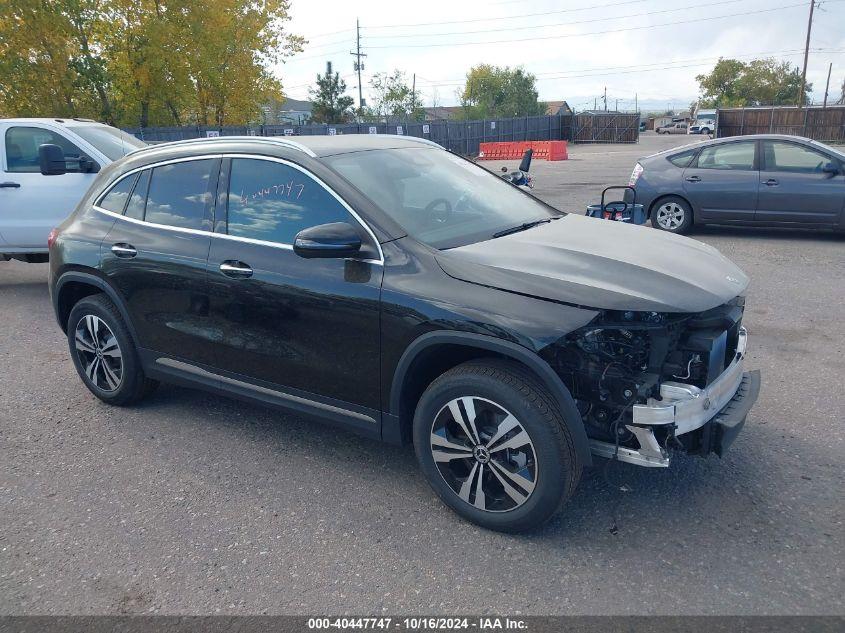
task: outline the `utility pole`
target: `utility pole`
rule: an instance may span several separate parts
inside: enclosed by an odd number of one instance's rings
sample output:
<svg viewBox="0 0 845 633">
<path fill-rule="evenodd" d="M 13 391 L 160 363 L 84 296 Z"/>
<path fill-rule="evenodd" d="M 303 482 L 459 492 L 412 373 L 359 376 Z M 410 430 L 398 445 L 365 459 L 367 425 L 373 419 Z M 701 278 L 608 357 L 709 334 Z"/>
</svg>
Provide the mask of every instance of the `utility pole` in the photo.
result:
<svg viewBox="0 0 845 633">
<path fill-rule="evenodd" d="M 619 101 L 617 97 L 615 104 L 615 111 L 618 112 L 618 103 Z"/>
<path fill-rule="evenodd" d="M 805 90 L 809 48 L 811 36 L 811 31 L 814 9 L 816 0 L 810 0 L 810 7 L 807 31 L 804 55 L 803 68 L 802 72 L 800 92 L 798 98 L 798 108 L 802 107 L 804 100 L 804 94 Z"/>
<path fill-rule="evenodd" d="M 829 84 L 831 75 L 832 67 L 832 61 L 829 65 L 829 70 L 827 78 L 824 97 L 823 108 L 827 108 L 826 107 L 829 91 Z"/>
<path fill-rule="evenodd" d="M 607 100 L 606 87 L 605 85 L 603 95 L 604 109 L 605 113 L 607 110 Z"/>
<path fill-rule="evenodd" d="M 635 112 L 639 112 L 638 103 L 638 95 L 639 94 L 635 93 Z"/>
<path fill-rule="evenodd" d="M 597 110 L 597 98 L 594 98 L 594 111 Z"/>
<path fill-rule="evenodd" d="M 412 79 L 412 86 L 411 107 L 411 111 L 410 116 L 413 117 L 414 115 L 416 104 L 415 81 L 416 76 L 413 72 Z"/>
<path fill-rule="evenodd" d="M 364 108 L 364 102 L 362 94 L 362 84 L 361 73 L 364 68 L 364 65 L 361 60 L 362 57 L 366 57 L 366 54 L 361 52 L 360 35 L 360 22 L 356 17 L 356 50 L 349 53 L 356 58 L 356 62 L 354 64 L 354 70 L 357 71 L 359 95 L 359 112 Z"/>
</svg>

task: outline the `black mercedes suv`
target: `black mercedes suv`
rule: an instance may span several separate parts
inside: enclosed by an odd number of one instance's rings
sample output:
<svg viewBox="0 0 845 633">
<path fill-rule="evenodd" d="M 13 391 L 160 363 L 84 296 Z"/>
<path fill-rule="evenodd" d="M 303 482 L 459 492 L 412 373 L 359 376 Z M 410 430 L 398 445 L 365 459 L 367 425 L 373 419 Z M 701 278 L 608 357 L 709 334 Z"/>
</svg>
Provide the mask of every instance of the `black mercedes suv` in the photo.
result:
<svg viewBox="0 0 845 633">
<path fill-rule="evenodd" d="M 413 442 L 422 471 L 437 494 L 461 516 L 494 530 L 515 531 L 531 528 L 551 516 L 572 493 L 593 455 L 650 467 L 667 467 L 671 450 L 721 455 L 737 434 L 757 396 L 760 374 L 743 370 L 747 334 L 741 325 L 747 276 L 716 250 L 696 241 L 644 228 L 562 213 L 480 167 L 425 140 L 404 137 L 351 135 L 297 138 L 225 138 L 171 143 L 139 150 L 103 169 L 73 214 L 50 235 L 50 293 L 82 382 L 102 401 L 125 406 L 149 394 L 160 381 L 179 383 L 294 411 L 391 443 Z"/>
</svg>

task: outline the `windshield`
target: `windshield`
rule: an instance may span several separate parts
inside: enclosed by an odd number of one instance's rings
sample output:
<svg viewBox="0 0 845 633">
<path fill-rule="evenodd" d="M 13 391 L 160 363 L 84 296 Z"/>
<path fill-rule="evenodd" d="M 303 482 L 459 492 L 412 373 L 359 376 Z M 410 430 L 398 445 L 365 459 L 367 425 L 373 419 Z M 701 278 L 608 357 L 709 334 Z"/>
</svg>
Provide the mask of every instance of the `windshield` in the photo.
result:
<svg viewBox="0 0 845 633">
<path fill-rule="evenodd" d="M 147 145 L 135 137 L 121 130 L 105 125 L 86 125 L 84 126 L 68 126 L 68 129 L 74 132 L 101 152 L 112 161 L 119 159 L 134 150 Z"/>
<path fill-rule="evenodd" d="M 367 196 L 414 238 L 439 249 L 450 248 L 490 239 L 496 234 L 530 223 L 562 215 L 487 170 L 444 150 L 433 148 L 405 148 L 355 152 L 328 157 L 325 161 L 343 177 Z"/>
</svg>

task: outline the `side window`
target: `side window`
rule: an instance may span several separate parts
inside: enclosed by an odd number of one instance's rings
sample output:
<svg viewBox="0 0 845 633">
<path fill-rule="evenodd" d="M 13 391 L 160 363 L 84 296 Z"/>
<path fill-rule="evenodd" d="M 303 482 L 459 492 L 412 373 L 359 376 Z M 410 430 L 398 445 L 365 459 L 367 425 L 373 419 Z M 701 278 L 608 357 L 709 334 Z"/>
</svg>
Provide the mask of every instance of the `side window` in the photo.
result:
<svg viewBox="0 0 845 633">
<path fill-rule="evenodd" d="M 700 153 L 697 162 L 697 167 L 704 169 L 739 170 L 753 170 L 755 151 L 755 142 L 747 141 L 715 145 L 703 148 Z"/>
<path fill-rule="evenodd" d="M 805 147 L 792 143 L 772 141 L 764 141 L 764 150 L 766 171 L 775 171 L 799 173 L 821 173 L 823 166 L 831 161 L 827 156 Z"/>
<path fill-rule="evenodd" d="M 678 167 L 683 168 L 687 167 L 690 163 L 698 150 L 688 150 L 678 154 L 668 157 L 669 162 Z"/>
<path fill-rule="evenodd" d="M 43 144 L 54 144 L 60 146 L 64 152 L 66 158 L 79 158 L 82 153 L 78 147 L 62 136 L 48 129 L 33 127 L 11 127 L 5 133 L 5 145 L 7 164 L 6 171 L 12 173 L 40 173 L 38 153 L 39 146 Z M 79 162 L 69 160 L 66 165 L 67 172 L 79 172 Z"/>
<path fill-rule="evenodd" d="M 145 221 L 165 225 L 182 228 L 210 230 L 210 223 L 207 219 L 206 209 L 212 195 L 209 191 L 212 167 L 218 163 L 214 158 L 168 164 L 153 168 L 146 203 Z"/>
<path fill-rule="evenodd" d="M 147 195 L 150 179 L 150 170 L 148 169 L 141 172 L 133 191 L 128 202 L 125 213 L 127 217 L 143 221 Z"/>
<path fill-rule="evenodd" d="M 114 213 L 122 214 L 126 205 L 130 193 L 137 177 L 137 173 L 123 178 L 117 182 L 101 200 L 98 206 Z"/>
<path fill-rule="evenodd" d="M 298 169 L 276 162 L 252 159 L 232 159 L 228 201 L 228 234 L 236 236 L 284 244 L 292 244 L 295 236 L 300 230 L 325 223 L 353 221 L 349 213 L 340 202 L 321 185 Z"/>
</svg>

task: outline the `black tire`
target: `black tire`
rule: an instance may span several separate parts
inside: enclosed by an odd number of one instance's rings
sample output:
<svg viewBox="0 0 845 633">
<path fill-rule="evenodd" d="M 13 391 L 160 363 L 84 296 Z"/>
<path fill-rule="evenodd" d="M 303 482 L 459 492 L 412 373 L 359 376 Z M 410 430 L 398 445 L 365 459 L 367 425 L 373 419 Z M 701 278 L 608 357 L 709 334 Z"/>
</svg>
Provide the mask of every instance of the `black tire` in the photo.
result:
<svg viewBox="0 0 845 633">
<path fill-rule="evenodd" d="M 706 127 L 700 130 L 700 133 L 709 136 L 710 132 L 710 129 Z"/>
<path fill-rule="evenodd" d="M 687 234 L 693 225 L 693 210 L 687 201 L 677 196 L 668 196 L 658 200 L 653 206 L 650 215 L 653 227 L 668 232 L 678 234 Z"/>
<path fill-rule="evenodd" d="M 106 403 L 119 406 L 131 404 L 140 400 L 153 392 L 158 385 L 157 381 L 147 378 L 144 373 L 132 338 L 117 307 L 102 293 L 83 298 L 73 307 L 68 318 L 67 335 L 70 353 L 78 373 L 84 384 L 93 394 Z"/>
<path fill-rule="evenodd" d="M 537 527 L 554 515 L 572 494 L 580 479 L 582 468 L 571 436 L 555 400 L 534 376 L 520 365 L 494 359 L 467 362 L 444 373 L 427 388 L 417 406 L 413 427 L 415 450 L 419 464 L 431 487 L 445 503 L 463 518 L 491 530 L 514 533 Z M 477 412 L 472 429 L 481 439 L 467 458 L 451 458 L 441 468 L 435 460 L 435 451 L 442 465 L 444 455 L 454 456 L 463 453 L 432 446 L 433 436 L 442 419 L 450 419 L 451 428 L 457 428 L 448 405 L 458 400 L 473 400 L 473 410 Z M 508 420 L 507 413 L 517 421 L 517 427 L 495 439 Z M 486 463 L 475 452 L 483 445 L 489 448 Z M 468 446 L 473 441 L 461 442 L 444 430 L 442 438 Z M 468 472 L 462 480 L 454 478 L 452 468 Z M 505 491 L 504 481 L 514 483 L 513 495 Z M 529 437 L 528 443 L 518 444 L 523 430 Z M 460 496 L 468 480 L 467 499 Z M 513 443 L 517 450 L 499 448 Z M 520 481 L 531 483 L 531 488 L 520 486 Z M 467 408 L 461 403 L 459 413 L 466 413 Z M 507 468 L 511 476 L 502 471 Z"/>
</svg>

